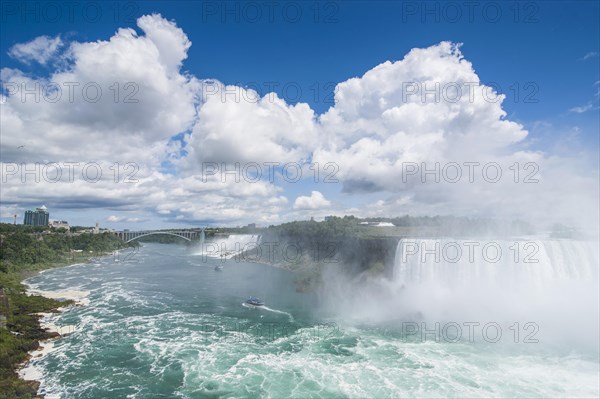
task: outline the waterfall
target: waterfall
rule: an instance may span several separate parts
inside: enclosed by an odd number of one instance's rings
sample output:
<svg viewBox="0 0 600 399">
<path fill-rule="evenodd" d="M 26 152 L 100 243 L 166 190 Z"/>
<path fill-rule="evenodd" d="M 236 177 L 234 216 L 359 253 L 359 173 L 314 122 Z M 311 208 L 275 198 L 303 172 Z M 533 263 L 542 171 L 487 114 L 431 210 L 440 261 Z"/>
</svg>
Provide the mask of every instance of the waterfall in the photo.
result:
<svg viewBox="0 0 600 399">
<path fill-rule="evenodd" d="M 421 320 L 462 322 L 473 321 L 484 323 L 493 321 L 503 325 L 506 332 L 510 325 L 534 323 L 539 332 L 536 336 L 541 340 L 567 346 L 577 342 L 594 353 L 598 352 L 598 335 L 600 322 L 599 273 L 599 255 L 598 242 L 568 239 L 467 240 L 406 238 L 398 243 L 391 285 L 396 293 L 388 303 L 385 315 L 398 314 Z"/>
<path fill-rule="evenodd" d="M 397 244 L 391 279 L 380 277 L 354 279 L 344 273 L 344 264 L 334 265 L 323 273 L 322 301 L 326 310 L 336 315 L 346 323 L 390 326 L 397 328 L 405 323 L 417 323 L 420 329 L 434 329 L 438 326 L 460 325 L 466 337 L 466 325 L 476 325 L 478 329 L 490 324 L 501 326 L 504 343 L 513 342 L 515 331 L 519 332 L 519 343 L 534 330 L 533 337 L 541 343 L 564 348 L 578 347 L 587 353 L 599 353 L 598 338 L 600 327 L 599 266 L 598 242 L 567 239 L 494 239 L 404 238 Z"/>
<path fill-rule="evenodd" d="M 219 258 L 230 259 L 243 252 L 251 249 L 259 245 L 260 235 L 240 234 L 234 234 L 227 236 L 220 236 L 212 237 L 205 241 L 203 241 L 199 251 L 195 255 L 202 255 L 213 258 Z"/>
<path fill-rule="evenodd" d="M 408 286 L 412 284 L 439 283 L 447 287 L 460 288 L 468 288 L 475 284 L 508 287 L 519 285 L 541 288 L 558 281 L 571 280 L 594 281 L 598 279 L 598 268 L 599 262 L 597 242 L 565 239 L 547 240 L 492 240 L 412 239 L 401 239 L 397 247 L 394 265 L 394 280 L 399 284 Z"/>
<path fill-rule="evenodd" d="M 201 229 L 199 240 L 200 246 L 201 248 L 204 244 L 205 240 L 205 228 Z"/>
</svg>

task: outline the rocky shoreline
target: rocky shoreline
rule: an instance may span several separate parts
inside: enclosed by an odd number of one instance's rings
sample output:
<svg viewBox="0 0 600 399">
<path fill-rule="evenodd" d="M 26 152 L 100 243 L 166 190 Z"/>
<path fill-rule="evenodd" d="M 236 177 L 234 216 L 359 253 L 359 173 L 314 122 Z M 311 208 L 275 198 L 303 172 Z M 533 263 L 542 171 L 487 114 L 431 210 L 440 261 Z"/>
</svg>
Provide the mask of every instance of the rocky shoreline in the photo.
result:
<svg viewBox="0 0 600 399">
<path fill-rule="evenodd" d="M 20 365 L 17 371 L 20 378 L 25 381 L 35 381 L 39 391 L 39 386 L 42 376 L 41 372 L 34 361 L 42 358 L 53 351 L 56 340 L 69 335 L 76 331 L 78 327 L 75 325 L 65 325 L 59 326 L 50 321 L 52 317 L 64 312 L 75 306 L 85 306 L 89 304 L 87 297 L 90 291 L 77 291 L 73 290 L 63 291 L 45 291 L 28 288 L 26 292 L 27 295 L 35 295 L 47 298 L 61 301 L 63 305 L 54 309 L 50 312 L 39 312 L 35 314 L 39 317 L 38 322 L 41 330 L 46 332 L 48 338 L 38 342 L 38 348 L 32 351 L 28 352 L 28 359 Z"/>
<path fill-rule="evenodd" d="M 48 300 L 41 311 L 32 311 L 24 314 L 30 318 L 35 317 L 26 326 L 18 331 L 8 331 L 16 339 L 22 337 L 33 343 L 25 345 L 24 349 L 29 349 L 24 359 L 14 366 L 15 379 L 21 382 L 19 391 L 25 395 L 29 394 L 34 398 L 51 399 L 48 395 L 38 394 L 43 376 L 41 371 L 36 365 L 37 361 L 53 351 L 57 340 L 71 334 L 77 330 L 77 325 L 57 325 L 52 321 L 57 315 L 77 306 L 85 306 L 89 304 L 88 291 L 65 290 L 61 291 L 46 291 L 31 287 L 26 280 L 48 270 L 58 268 L 76 266 L 84 263 L 80 261 L 69 264 L 52 265 L 47 268 L 40 270 L 23 272 L 19 276 L 18 289 L 12 288 L 13 295 L 20 295 L 21 301 L 28 297 L 37 298 L 42 297 Z M 8 396 L 0 395 L 0 398 L 11 398 L 16 396 Z M 21 397 L 20 393 L 15 397 Z"/>
</svg>

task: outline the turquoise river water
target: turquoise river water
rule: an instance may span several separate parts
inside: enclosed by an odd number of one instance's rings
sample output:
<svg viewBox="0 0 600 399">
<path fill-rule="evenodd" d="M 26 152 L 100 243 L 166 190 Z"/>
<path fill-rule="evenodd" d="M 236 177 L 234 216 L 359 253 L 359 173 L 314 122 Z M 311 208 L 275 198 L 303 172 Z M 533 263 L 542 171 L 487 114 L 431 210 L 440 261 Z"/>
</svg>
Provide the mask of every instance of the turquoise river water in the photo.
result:
<svg viewBox="0 0 600 399">
<path fill-rule="evenodd" d="M 596 345 L 578 341 L 578 320 L 549 318 L 543 311 L 513 318 L 474 318 L 481 324 L 464 324 L 466 319 L 457 320 L 432 312 L 430 308 L 414 309 L 413 318 L 387 315 L 407 304 L 432 299 L 431 309 L 442 309 L 434 302 L 441 290 L 409 292 L 406 284 L 383 282 L 380 287 L 407 289 L 403 295 L 385 294 L 373 301 L 366 291 L 336 288 L 315 294 L 296 293 L 293 274 L 274 267 L 232 259 L 207 258 L 183 245 L 145 244 L 132 256 L 125 251 L 115 257 L 100 258 L 91 263 L 47 271 L 26 281 L 32 289 L 51 291 L 87 291 L 89 303 L 46 318 L 56 326 L 73 326 L 73 332 L 54 342 L 53 351 L 31 362 L 40 374 L 41 392 L 52 398 L 265 398 L 514 397 L 599 397 L 599 358 Z M 416 266 L 400 259 L 395 280 L 414 275 Z M 265 309 L 249 309 L 241 304 L 250 294 L 266 300 Z M 445 321 L 439 326 L 426 318 L 428 311 Z M 457 315 L 467 302 L 451 303 Z M 421 278 L 431 267 L 420 264 Z M 560 330 L 557 325 L 565 327 L 566 334 L 548 334 Z M 484 332 L 484 322 L 494 322 Z M 224 266 L 222 272 L 214 269 L 219 263 Z M 554 251 L 577 251 L 581 249 L 560 249 Z M 590 315 L 593 333 L 595 318 Z M 593 258 L 590 267 L 598 269 Z"/>
</svg>

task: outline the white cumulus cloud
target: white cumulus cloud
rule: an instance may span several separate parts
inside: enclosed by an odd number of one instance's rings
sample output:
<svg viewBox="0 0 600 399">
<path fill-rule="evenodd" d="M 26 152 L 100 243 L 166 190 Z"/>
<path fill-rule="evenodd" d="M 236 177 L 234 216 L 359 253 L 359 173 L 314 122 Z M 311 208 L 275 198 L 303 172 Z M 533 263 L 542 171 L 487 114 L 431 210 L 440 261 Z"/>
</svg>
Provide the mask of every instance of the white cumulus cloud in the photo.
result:
<svg viewBox="0 0 600 399">
<path fill-rule="evenodd" d="M 72 42 L 68 51 L 69 68 L 56 71 L 47 78 L 36 78 L 14 69 L 1 69 L 1 79 L 11 94 L 3 100 L 0 127 L 2 131 L 2 159 L 6 161 L 35 160 L 112 160 L 122 162 L 160 163 L 169 138 L 191 127 L 196 114 L 195 105 L 195 93 L 197 85 L 194 79 L 182 74 L 179 69 L 190 43 L 183 31 L 174 24 L 155 14 L 142 17 L 137 22 L 146 35 L 140 36 L 132 29 L 119 29 L 108 41 L 84 42 Z M 40 87 L 37 99 L 31 94 L 24 94 L 24 89 L 30 89 Z M 19 146 L 25 146 L 25 150 L 19 150 Z"/>
<path fill-rule="evenodd" d="M 48 36 L 40 36 L 28 42 L 15 44 L 9 49 L 8 53 L 11 57 L 20 61 L 26 64 L 30 64 L 33 61 L 45 66 L 57 53 L 64 44 L 59 36 L 52 38 Z"/>
<path fill-rule="evenodd" d="M 232 224 L 252 222 L 271 224 L 291 218 L 351 213 L 361 216 L 392 216 L 404 214 L 448 214 L 557 219 L 597 220 L 597 171 L 586 172 L 577 161 L 579 153 L 569 157 L 535 150 L 523 125 L 510 120 L 502 107 L 503 97 L 481 82 L 472 64 L 463 55 L 458 44 L 447 42 L 412 50 L 400 61 L 387 61 L 337 85 L 334 106 L 319 117 L 305 102 L 293 105 L 271 93 L 260 97 L 254 90 L 194 76 L 181 70 L 192 42 L 175 23 L 156 14 L 140 17 L 136 23 L 143 33 L 123 27 L 107 40 L 71 43 L 62 58 L 69 66 L 54 70 L 47 78 L 38 78 L 16 69 L 2 69 L 1 78 L 9 94 L 1 98 L 2 166 L 24 162 L 29 169 L 37 162 L 79 162 L 78 177 L 86 163 L 98 162 L 104 175 L 94 183 L 84 179 L 24 182 L 17 173 L 1 186 L 3 213 L 20 212 L 31 204 L 46 203 L 55 208 L 103 208 L 108 222 L 132 222 L 155 218 L 169 222 Z M 224 179 L 219 175 L 201 177 L 203 162 L 223 163 L 231 171 L 233 163 L 299 163 L 305 172 L 303 193 L 291 203 L 281 181 Z M 343 194 L 321 194 L 308 163 L 319 163 L 322 177 L 330 170 L 322 167 L 333 164 Z M 14 57 L 48 63 L 52 56 L 33 51 L 35 41 L 11 48 Z M 24 100 L 23 88 L 37 84 L 49 89 L 42 101 Z M 499 164 L 503 179 L 492 183 L 481 178 L 483 165 Z M 124 182 L 125 170 L 115 180 L 114 163 L 135 165 L 135 182 Z M 462 181 L 448 183 L 445 166 L 452 164 L 461 166 Z M 464 163 L 477 163 L 473 182 Z M 407 179 L 407 165 L 416 166 L 419 170 Z M 83 96 L 94 96 L 99 87 L 102 94 L 95 102 Z M 537 182 L 523 185 L 525 177 Z M 423 168 L 434 173 L 422 175 Z"/>
<path fill-rule="evenodd" d="M 331 205 L 331 202 L 324 197 L 319 191 L 312 191 L 310 196 L 301 196 L 297 197 L 294 203 L 293 208 L 297 210 L 315 210 L 328 207 Z"/>
<path fill-rule="evenodd" d="M 290 106 L 273 92 L 261 97 L 256 91 L 236 86 L 227 86 L 215 81 L 203 83 L 203 95 L 204 101 L 199 111 L 199 119 L 189 138 L 189 159 L 198 162 L 216 161 L 221 162 L 290 162 L 304 160 L 316 145 L 318 137 L 314 121 L 315 117 L 312 109 L 305 102 Z"/>
</svg>

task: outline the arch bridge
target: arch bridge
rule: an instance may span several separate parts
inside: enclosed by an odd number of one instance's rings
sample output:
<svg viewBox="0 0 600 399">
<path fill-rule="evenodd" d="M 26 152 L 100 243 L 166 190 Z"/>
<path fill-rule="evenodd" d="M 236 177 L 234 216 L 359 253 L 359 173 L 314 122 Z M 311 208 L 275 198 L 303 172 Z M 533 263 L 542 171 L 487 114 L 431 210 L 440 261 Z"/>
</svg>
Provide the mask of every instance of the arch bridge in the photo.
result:
<svg viewBox="0 0 600 399">
<path fill-rule="evenodd" d="M 114 231 L 115 235 L 126 243 L 128 243 L 142 237 L 153 235 L 165 235 L 176 236 L 186 240 L 191 241 L 200 237 L 200 231 L 133 231 L 126 230 L 122 231 Z"/>
</svg>

